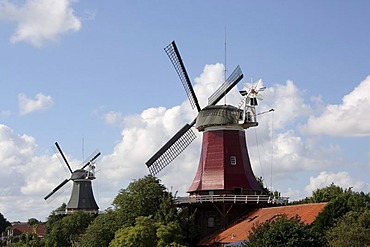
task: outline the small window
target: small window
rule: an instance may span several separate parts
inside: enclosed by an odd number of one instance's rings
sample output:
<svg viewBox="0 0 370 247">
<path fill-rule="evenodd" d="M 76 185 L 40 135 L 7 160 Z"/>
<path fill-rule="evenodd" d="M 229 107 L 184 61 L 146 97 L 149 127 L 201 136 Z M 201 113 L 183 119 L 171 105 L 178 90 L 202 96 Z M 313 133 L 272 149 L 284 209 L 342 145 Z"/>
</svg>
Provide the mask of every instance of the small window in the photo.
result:
<svg viewBox="0 0 370 247">
<path fill-rule="evenodd" d="M 234 194 L 237 195 L 242 195 L 242 188 L 236 187 L 238 188 L 234 188 Z"/>
<path fill-rule="evenodd" d="M 230 156 L 230 159 L 231 165 L 236 165 L 237 161 L 236 160 L 236 156 Z"/>
<path fill-rule="evenodd" d="M 208 227 L 211 227 L 209 228 L 214 227 L 215 223 L 215 221 L 214 217 L 209 217 L 208 220 Z"/>
<path fill-rule="evenodd" d="M 209 191 L 209 195 L 214 195 L 214 191 Z"/>
</svg>

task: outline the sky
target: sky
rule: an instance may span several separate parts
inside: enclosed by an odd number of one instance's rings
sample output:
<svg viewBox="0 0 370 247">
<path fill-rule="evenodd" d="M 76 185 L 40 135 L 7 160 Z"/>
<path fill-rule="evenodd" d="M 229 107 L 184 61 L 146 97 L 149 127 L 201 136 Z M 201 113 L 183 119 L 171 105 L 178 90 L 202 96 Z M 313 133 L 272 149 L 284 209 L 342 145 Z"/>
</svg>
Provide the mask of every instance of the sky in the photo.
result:
<svg viewBox="0 0 370 247">
<path fill-rule="evenodd" d="M 207 105 L 207 99 L 223 81 L 225 72 L 229 75 L 238 64 L 241 68 L 245 78 L 220 102 L 238 106 L 241 99 L 238 89 L 243 89 L 243 84 L 262 80 L 265 87 L 257 111 L 276 110 L 258 117 L 259 126 L 246 131 L 248 150 L 255 175 L 263 178 L 266 186 L 293 200 L 298 200 L 311 195 L 314 190 L 334 183 L 344 188 L 352 188 L 356 191 L 370 192 L 370 64 L 369 1 L 247 1 L 243 0 L 165 1 L 0 0 L 0 211 L 8 221 L 27 221 L 30 217 L 44 221 L 51 212 L 69 199 L 71 187 L 48 203 L 43 199 L 51 190 L 70 175 L 53 150 L 54 142 L 59 143 L 73 170 L 81 167 L 81 162 L 97 149 L 103 154 L 96 160 L 97 179 L 93 181 L 94 194 L 101 211 L 110 207 L 115 196 L 131 182 L 150 173 L 144 163 L 186 123 L 190 122 L 198 115 L 191 107 L 180 81 L 164 49 L 172 40 L 176 42 L 202 108 Z M 201 133 L 196 132 L 198 137 L 177 159 L 157 175 L 167 189 L 185 197 L 197 169 L 201 144 Z"/>
</svg>

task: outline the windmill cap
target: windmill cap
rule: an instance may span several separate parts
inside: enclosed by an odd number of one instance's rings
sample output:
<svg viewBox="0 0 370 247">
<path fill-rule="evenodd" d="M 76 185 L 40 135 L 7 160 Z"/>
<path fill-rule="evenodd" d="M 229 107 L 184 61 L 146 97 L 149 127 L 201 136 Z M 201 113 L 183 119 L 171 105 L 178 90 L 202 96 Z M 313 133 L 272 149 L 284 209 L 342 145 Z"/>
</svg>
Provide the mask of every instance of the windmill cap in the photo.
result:
<svg viewBox="0 0 370 247">
<path fill-rule="evenodd" d="M 81 179 L 90 179 L 95 178 L 93 174 L 90 172 L 86 170 L 82 169 L 77 169 L 79 170 L 75 170 L 72 174 L 70 179 L 72 180 Z"/>
<path fill-rule="evenodd" d="M 198 115 L 196 120 L 196 124 L 195 127 L 200 131 L 204 130 L 207 127 L 213 126 L 232 125 L 238 124 L 239 119 L 242 113 L 243 112 L 239 109 L 233 106 L 229 105 L 210 105 L 201 110 Z"/>
</svg>

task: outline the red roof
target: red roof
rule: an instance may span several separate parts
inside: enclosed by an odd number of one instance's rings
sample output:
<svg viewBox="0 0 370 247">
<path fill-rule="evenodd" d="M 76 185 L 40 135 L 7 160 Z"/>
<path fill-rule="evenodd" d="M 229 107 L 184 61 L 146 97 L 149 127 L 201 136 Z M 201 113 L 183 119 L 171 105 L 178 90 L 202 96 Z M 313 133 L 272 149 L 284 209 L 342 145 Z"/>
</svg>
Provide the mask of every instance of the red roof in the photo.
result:
<svg viewBox="0 0 370 247">
<path fill-rule="evenodd" d="M 295 217 L 297 214 L 301 219 L 301 221 L 307 224 L 311 224 L 316 218 L 319 213 L 323 210 L 327 203 L 314 203 L 310 204 L 306 204 L 286 206 L 277 207 L 263 208 L 257 209 L 245 215 L 242 220 L 227 228 L 226 230 L 216 233 L 206 240 L 200 242 L 199 245 L 207 246 L 216 243 L 231 243 L 235 242 L 242 241 L 248 238 L 251 231 L 252 227 L 256 225 L 261 224 L 277 216 L 282 215 L 287 215 L 288 218 Z"/>
<path fill-rule="evenodd" d="M 37 236 L 42 237 L 44 236 L 45 228 L 44 224 L 38 224 L 34 226 L 32 226 L 27 223 L 17 223 L 13 224 L 10 230 L 10 234 L 11 236 L 15 236 L 20 235 L 24 233 L 35 233 Z"/>
</svg>

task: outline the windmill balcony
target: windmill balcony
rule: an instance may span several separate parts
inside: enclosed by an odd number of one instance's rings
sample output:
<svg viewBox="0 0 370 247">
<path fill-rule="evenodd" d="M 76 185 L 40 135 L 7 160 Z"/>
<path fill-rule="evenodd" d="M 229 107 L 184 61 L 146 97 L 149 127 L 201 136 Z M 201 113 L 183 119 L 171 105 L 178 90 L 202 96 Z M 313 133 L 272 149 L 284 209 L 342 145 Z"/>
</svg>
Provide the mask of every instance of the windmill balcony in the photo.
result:
<svg viewBox="0 0 370 247">
<path fill-rule="evenodd" d="M 268 204 L 287 204 L 289 197 L 281 197 L 265 195 L 195 195 L 197 196 L 181 197 L 176 197 L 176 204 L 184 204 L 219 203 L 226 203 L 224 202 L 233 203 L 244 203 L 257 204 L 261 203 Z"/>
</svg>

